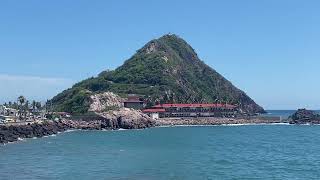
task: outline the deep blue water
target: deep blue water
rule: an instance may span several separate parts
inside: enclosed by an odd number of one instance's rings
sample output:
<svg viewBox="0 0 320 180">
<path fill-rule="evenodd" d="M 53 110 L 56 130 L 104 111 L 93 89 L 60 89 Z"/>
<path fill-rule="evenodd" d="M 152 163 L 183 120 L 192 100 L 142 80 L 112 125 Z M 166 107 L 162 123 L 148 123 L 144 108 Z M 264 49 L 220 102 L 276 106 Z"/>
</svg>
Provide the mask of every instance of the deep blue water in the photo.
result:
<svg viewBox="0 0 320 180">
<path fill-rule="evenodd" d="M 86 179 L 192 179 L 320 179 L 320 126 L 269 125 L 247 125 L 245 126 L 226 126 L 154 128 L 142 130 L 108 131 L 78 131 L 63 133 L 53 137 L 26 140 L 0 147 L 0 179 L 75 179 L 79 180 Z"/>
</svg>

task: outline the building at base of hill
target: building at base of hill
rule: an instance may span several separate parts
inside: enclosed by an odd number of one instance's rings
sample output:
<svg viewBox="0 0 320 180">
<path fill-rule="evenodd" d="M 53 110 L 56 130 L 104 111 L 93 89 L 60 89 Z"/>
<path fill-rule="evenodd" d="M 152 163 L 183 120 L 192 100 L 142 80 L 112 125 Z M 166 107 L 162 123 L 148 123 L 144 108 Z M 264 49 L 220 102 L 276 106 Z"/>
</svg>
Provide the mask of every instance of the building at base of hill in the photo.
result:
<svg viewBox="0 0 320 180">
<path fill-rule="evenodd" d="M 233 105 L 227 104 L 158 104 L 160 105 L 156 105 L 149 109 L 144 109 L 143 112 L 149 115 L 154 119 L 160 118 L 177 117 L 235 117 L 238 112 L 237 108 L 238 107 Z"/>
</svg>

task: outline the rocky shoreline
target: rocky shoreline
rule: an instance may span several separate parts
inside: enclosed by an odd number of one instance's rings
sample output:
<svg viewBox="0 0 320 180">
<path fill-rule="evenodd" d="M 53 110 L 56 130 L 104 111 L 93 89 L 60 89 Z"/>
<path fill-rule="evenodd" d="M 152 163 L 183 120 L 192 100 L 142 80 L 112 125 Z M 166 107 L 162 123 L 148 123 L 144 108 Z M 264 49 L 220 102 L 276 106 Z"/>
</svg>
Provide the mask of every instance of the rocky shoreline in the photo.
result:
<svg viewBox="0 0 320 180">
<path fill-rule="evenodd" d="M 142 124 L 136 123 L 130 123 L 126 121 L 120 119 L 116 121 L 108 120 L 84 121 L 63 120 L 59 121 L 48 121 L 41 123 L 34 123 L 26 125 L 0 125 L 0 144 L 4 144 L 10 142 L 18 141 L 19 139 L 48 136 L 69 130 L 104 130 L 102 129 L 110 130 L 114 130 L 122 128 L 125 129 L 140 129 L 152 127 L 154 126 L 154 122 L 140 123 Z"/>
<path fill-rule="evenodd" d="M 121 128 L 126 129 L 141 129 L 159 126 L 189 125 L 213 125 L 236 124 L 255 124 L 276 123 L 280 122 L 276 120 L 265 119 L 261 118 L 243 119 L 221 118 L 198 118 L 194 119 L 188 118 L 179 118 L 159 119 L 154 121 L 149 118 L 144 117 L 140 117 L 138 113 L 137 116 L 131 116 L 131 119 L 127 116 L 121 116 L 123 113 L 118 112 L 114 114 L 107 114 L 102 116 L 106 117 L 104 119 L 87 121 L 83 120 L 70 120 L 50 121 L 46 121 L 42 123 L 35 123 L 26 125 L 0 125 L 0 144 L 17 141 L 21 138 L 26 138 L 41 137 L 56 134 L 59 132 L 63 132 L 67 130 L 104 130 L 102 129 L 111 130 L 116 130 Z"/>
<path fill-rule="evenodd" d="M 17 141 L 21 138 L 28 138 L 48 136 L 69 130 L 116 130 L 121 128 L 126 129 L 141 129 L 159 126 L 168 126 L 191 125 L 217 125 L 240 124 L 262 124 L 281 123 L 280 118 L 264 117 L 255 116 L 257 117 L 231 118 L 216 118 L 212 117 L 208 118 L 164 118 L 153 120 L 148 116 L 139 111 L 125 108 L 120 108 L 119 110 L 97 113 L 91 119 L 86 117 L 84 118 L 70 120 L 64 119 L 57 121 L 45 121 L 36 123 L 22 124 L 14 124 L 0 125 L 0 144 Z M 320 115 L 304 109 L 300 109 L 289 118 L 289 124 L 320 124 Z"/>
<path fill-rule="evenodd" d="M 69 120 L 65 119 L 57 121 L 44 121 L 40 123 L 18 124 L 0 125 L 0 144 L 17 141 L 20 138 L 26 138 L 41 137 L 59 133 L 68 130 L 76 129 L 83 130 L 114 130 L 122 128 L 125 129 L 142 129 L 156 126 L 155 125 L 155 121 L 146 115 L 138 111 L 134 111 L 129 109 L 120 109 L 122 110 L 113 111 L 108 113 L 104 113 L 98 114 L 92 119 L 85 119 Z"/>
<path fill-rule="evenodd" d="M 266 124 L 277 123 L 281 123 L 279 119 L 269 119 L 261 118 L 255 117 L 257 118 L 249 118 L 247 119 L 243 118 L 239 119 L 231 118 L 198 118 L 194 119 L 190 118 L 168 118 L 158 119 L 156 122 L 156 126 L 167 126 L 186 125 L 218 125 L 237 124 Z"/>
</svg>

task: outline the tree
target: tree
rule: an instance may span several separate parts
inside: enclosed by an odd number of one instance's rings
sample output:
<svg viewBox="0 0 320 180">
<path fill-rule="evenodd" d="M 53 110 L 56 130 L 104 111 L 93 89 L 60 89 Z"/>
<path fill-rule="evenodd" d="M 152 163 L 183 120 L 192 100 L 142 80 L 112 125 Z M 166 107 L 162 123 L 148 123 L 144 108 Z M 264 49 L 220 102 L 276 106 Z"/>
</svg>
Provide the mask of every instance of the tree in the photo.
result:
<svg viewBox="0 0 320 180">
<path fill-rule="evenodd" d="M 19 102 L 21 106 L 25 103 L 25 99 L 26 100 L 24 96 L 19 96 L 18 98 L 18 102 Z"/>
<path fill-rule="evenodd" d="M 45 104 L 45 106 L 46 112 L 50 112 L 50 102 L 51 104 L 50 100 L 47 100 Z"/>
<path fill-rule="evenodd" d="M 41 110 L 42 107 L 41 102 L 36 102 L 36 106 L 37 110 Z"/>
<path fill-rule="evenodd" d="M 18 109 L 19 109 L 19 107 L 17 103 L 18 102 L 14 102 L 11 108 Z"/>
<path fill-rule="evenodd" d="M 23 108 L 23 104 L 24 104 L 26 100 L 24 96 L 19 96 L 18 99 L 19 104 L 20 102 L 19 111 L 19 119 L 23 118 L 21 117 Z"/>
<path fill-rule="evenodd" d="M 9 108 L 12 108 L 12 102 L 10 100 L 8 104 Z"/>
<path fill-rule="evenodd" d="M 32 102 L 32 112 L 34 115 L 35 111 L 37 102 L 34 100 Z"/>
<path fill-rule="evenodd" d="M 27 114 L 29 111 L 29 102 L 30 101 L 26 100 L 23 110 L 24 110 L 24 118 L 26 121 Z"/>
</svg>

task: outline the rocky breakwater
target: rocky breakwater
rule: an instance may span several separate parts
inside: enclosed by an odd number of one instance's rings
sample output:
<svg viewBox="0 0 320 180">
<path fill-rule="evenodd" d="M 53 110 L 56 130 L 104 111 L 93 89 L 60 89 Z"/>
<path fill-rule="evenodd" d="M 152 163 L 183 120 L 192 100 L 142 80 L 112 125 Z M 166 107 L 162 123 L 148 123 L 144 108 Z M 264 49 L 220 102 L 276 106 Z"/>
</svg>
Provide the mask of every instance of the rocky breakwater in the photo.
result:
<svg viewBox="0 0 320 180">
<path fill-rule="evenodd" d="M 29 138 L 46 136 L 58 133 L 58 132 L 62 132 L 73 127 L 69 125 L 70 124 L 60 121 L 49 121 L 41 123 L 36 123 L 25 125 L 1 125 L 0 128 L 0 144 L 17 141 L 20 138 Z"/>
<path fill-rule="evenodd" d="M 156 126 L 166 126 L 187 125 L 217 125 L 238 124 L 265 124 L 276 123 L 280 123 L 280 119 L 278 118 L 255 117 L 241 118 L 228 118 L 210 117 L 206 117 L 208 118 L 202 117 L 204 118 L 161 118 L 156 120 Z"/>
<path fill-rule="evenodd" d="M 293 115 L 289 117 L 289 123 L 292 124 L 320 124 L 320 115 L 316 113 L 313 111 L 308 110 L 304 109 L 298 109 Z"/>
<path fill-rule="evenodd" d="M 90 106 L 89 112 L 84 114 L 73 116 L 72 120 L 68 119 L 64 119 L 59 121 L 47 121 L 40 123 L 34 123 L 26 125 L 17 124 L 9 125 L 4 125 L 0 126 L 0 143 L 4 143 L 16 141 L 20 138 L 25 138 L 40 137 L 55 134 L 70 129 L 95 130 L 100 130 L 105 129 L 114 130 L 122 128 L 125 129 L 140 129 L 147 128 L 155 126 L 155 121 L 153 120 L 147 115 L 138 110 L 131 109 L 123 107 L 122 103 L 123 99 L 119 96 L 111 92 L 106 92 L 104 93 L 98 94 L 91 96 L 92 103 Z"/>
<path fill-rule="evenodd" d="M 155 126 L 155 122 L 148 116 L 139 111 L 131 109 L 124 108 L 120 108 L 120 109 L 112 111 L 97 113 L 89 118 L 87 116 L 83 116 L 82 118 L 70 120 L 51 121 L 47 121 L 40 123 L 25 124 L 23 125 L 19 124 L 5 125 L 0 125 L 0 144 L 17 141 L 20 138 L 26 138 L 41 137 L 59 133 L 70 129 L 89 130 L 100 130 L 105 129 L 114 130 L 122 128 L 125 129 L 140 129 L 147 128 Z"/>
</svg>

